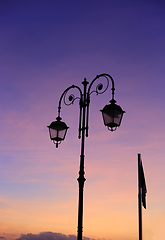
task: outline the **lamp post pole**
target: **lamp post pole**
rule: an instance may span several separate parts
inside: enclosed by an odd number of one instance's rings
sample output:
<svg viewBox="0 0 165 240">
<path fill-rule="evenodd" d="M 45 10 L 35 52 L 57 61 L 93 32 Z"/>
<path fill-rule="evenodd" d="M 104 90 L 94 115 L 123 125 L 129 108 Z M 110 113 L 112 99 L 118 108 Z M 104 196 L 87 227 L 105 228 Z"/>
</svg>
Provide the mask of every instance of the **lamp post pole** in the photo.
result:
<svg viewBox="0 0 165 240">
<path fill-rule="evenodd" d="M 87 82 L 85 78 L 84 81 L 82 83 L 84 87 L 83 99 L 81 100 L 80 104 L 82 104 L 83 111 L 82 122 L 82 127 L 81 132 L 82 130 L 81 141 L 81 150 L 80 161 L 80 165 L 79 178 L 77 179 L 79 184 L 79 196 L 78 213 L 78 240 L 82 240 L 83 224 L 83 195 L 84 183 L 86 179 L 84 177 L 85 172 L 84 171 L 84 160 L 85 154 L 84 156 L 85 138 L 85 129 L 86 123 L 85 125 L 86 113 L 86 107 L 89 103 L 86 96 L 86 90 L 88 82 Z"/>
<path fill-rule="evenodd" d="M 109 84 L 109 80 L 111 80 L 112 86 L 111 91 L 112 89 L 112 98 L 109 105 L 107 105 L 101 110 L 103 117 L 104 125 L 107 126 L 109 131 L 115 131 L 117 127 L 119 127 L 121 123 L 122 117 L 125 112 L 121 108 L 120 106 L 115 104 L 116 102 L 114 99 L 114 81 L 112 77 L 108 74 L 100 74 L 95 77 L 90 84 L 87 91 L 87 85 L 90 83 L 86 79 L 86 77 L 82 83 L 83 85 L 83 94 L 81 90 L 78 86 L 73 85 L 67 88 L 62 94 L 59 101 L 57 121 L 52 122 L 48 127 L 49 128 L 50 138 L 56 145 L 56 148 L 65 138 L 68 127 L 65 123 L 60 120 L 62 119 L 60 116 L 62 98 L 64 101 L 65 105 L 69 106 L 69 105 L 73 104 L 76 99 L 79 99 L 80 110 L 79 119 L 79 133 L 78 138 L 81 139 L 81 146 L 80 165 L 78 181 L 79 187 L 79 193 L 78 214 L 78 229 L 77 240 L 82 240 L 83 224 L 83 194 L 85 178 L 84 175 L 85 174 L 84 169 L 84 159 L 85 137 L 88 137 L 88 125 L 89 113 L 90 95 L 95 92 L 97 95 L 105 92 L 108 88 Z M 66 102 L 66 98 L 68 91 L 74 88 L 78 89 L 79 97 L 76 97 L 72 94 L 68 97 L 69 103 Z M 91 88 L 95 82 L 97 80 L 103 76 L 106 80 L 106 86 L 100 83 L 96 86 L 95 90 L 91 90 Z"/>
</svg>

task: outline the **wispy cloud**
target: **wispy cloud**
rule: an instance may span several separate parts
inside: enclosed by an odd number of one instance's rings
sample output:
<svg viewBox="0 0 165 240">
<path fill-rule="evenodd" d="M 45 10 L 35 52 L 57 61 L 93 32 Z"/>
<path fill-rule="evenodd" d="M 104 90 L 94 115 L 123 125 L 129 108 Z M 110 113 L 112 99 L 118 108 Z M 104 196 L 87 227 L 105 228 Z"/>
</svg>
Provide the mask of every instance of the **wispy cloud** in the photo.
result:
<svg viewBox="0 0 165 240">
<path fill-rule="evenodd" d="M 47 232 L 42 232 L 38 234 L 27 233 L 29 234 L 23 234 L 18 238 L 15 240 L 76 240 L 76 236 L 74 235 L 66 235 L 61 233 Z M 90 240 L 90 238 L 84 237 L 82 238 L 85 240 Z"/>
</svg>

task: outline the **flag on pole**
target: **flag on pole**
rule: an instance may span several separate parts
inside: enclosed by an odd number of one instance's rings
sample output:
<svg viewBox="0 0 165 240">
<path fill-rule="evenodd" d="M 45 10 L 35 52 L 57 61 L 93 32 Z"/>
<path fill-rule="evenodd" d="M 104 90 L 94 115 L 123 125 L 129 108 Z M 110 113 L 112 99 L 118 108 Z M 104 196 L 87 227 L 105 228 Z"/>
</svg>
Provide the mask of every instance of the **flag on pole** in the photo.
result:
<svg viewBox="0 0 165 240">
<path fill-rule="evenodd" d="M 141 158 L 140 161 L 140 181 L 141 195 L 141 200 L 144 208 L 146 209 L 146 196 L 147 190 L 146 186 L 144 173 Z"/>
<path fill-rule="evenodd" d="M 142 240 L 142 204 L 145 209 L 146 209 L 146 195 L 147 191 L 146 186 L 144 174 L 142 163 L 141 156 L 141 154 L 138 154 L 138 202 L 139 218 L 139 240 Z"/>
</svg>

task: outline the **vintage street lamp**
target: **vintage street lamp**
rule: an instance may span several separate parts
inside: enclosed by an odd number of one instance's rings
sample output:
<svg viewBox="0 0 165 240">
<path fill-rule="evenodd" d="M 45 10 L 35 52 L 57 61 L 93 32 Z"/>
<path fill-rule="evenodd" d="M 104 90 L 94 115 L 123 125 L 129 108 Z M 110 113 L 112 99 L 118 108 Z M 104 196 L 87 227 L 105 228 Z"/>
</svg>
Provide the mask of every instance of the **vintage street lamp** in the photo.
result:
<svg viewBox="0 0 165 240">
<path fill-rule="evenodd" d="M 69 127 L 67 127 L 67 125 L 63 122 L 61 122 L 61 119 L 63 119 L 59 117 L 55 118 L 57 119 L 57 121 L 53 121 L 48 127 L 49 129 L 50 139 L 56 144 L 56 148 L 58 148 L 58 144 L 60 144 L 62 140 L 63 141 L 65 139 L 66 133 Z"/>
<path fill-rule="evenodd" d="M 123 115 L 125 113 L 119 105 L 116 105 L 116 101 L 114 99 L 114 81 L 112 77 L 108 74 L 102 73 L 104 74 L 97 75 L 91 82 L 87 90 L 87 85 L 90 83 L 86 79 L 86 77 L 82 83 L 83 85 L 83 91 L 77 86 L 73 85 L 67 88 L 62 94 L 59 101 L 58 110 L 58 117 L 55 119 L 58 121 L 53 121 L 48 127 L 49 129 L 50 139 L 55 143 L 57 148 L 60 143 L 65 139 L 66 133 L 69 127 L 65 123 L 61 121 L 63 119 L 60 117 L 61 109 L 61 103 L 63 99 L 65 105 L 69 106 L 74 103 L 74 101 L 78 99 L 80 108 L 79 117 L 79 127 L 78 132 L 79 130 L 78 138 L 81 139 L 81 147 L 80 164 L 80 168 L 78 180 L 79 186 L 79 192 L 78 215 L 78 232 L 77 239 L 82 240 L 83 218 L 83 193 L 84 183 L 86 179 L 84 177 L 85 172 L 84 171 L 84 161 L 85 137 L 88 137 L 88 125 L 89 113 L 90 97 L 92 93 L 96 93 L 97 95 L 102 94 L 108 89 L 110 80 L 112 84 L 112 99 L 110 100 L 110 104 L 105 106 L 101 111 L 103 117 L 104 125 L 107 126 L 110 131 L 114 131 L 120 126 Z M 93 85 L 99 78 L 103 78 L 107 80 L 105 85 L 101 83 L 97 84 L 94 90 L 91 89 Z M 72 90 L 70 89 L 75 89 L 79 92 L 79 96 L 74 96 L 74 94 L 70 94 L 68 98 L 67 97 L 68 91 Z"/>
<path fill-rule="evenodd" d="M 116 101 L 113 99 L 109 102 L 112 104 L 106 105 L 105 106 L 102 110 L 100 110 L 102 113 L 104 124 L 104 125 L 108 127 L 108 130 L 113 131 L 115 131 L 117 127 L 119 127 L 120 126 L 123 115 L 125 113 L 120 106 L 115 104 Z"/>
</svg>

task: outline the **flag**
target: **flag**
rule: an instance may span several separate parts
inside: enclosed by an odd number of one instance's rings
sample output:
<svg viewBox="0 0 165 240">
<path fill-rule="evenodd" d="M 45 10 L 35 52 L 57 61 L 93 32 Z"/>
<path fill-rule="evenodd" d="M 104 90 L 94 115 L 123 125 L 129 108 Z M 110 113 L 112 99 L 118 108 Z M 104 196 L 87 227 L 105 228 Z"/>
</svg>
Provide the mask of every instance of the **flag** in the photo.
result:
<svg viewBox="0 0 165 240">
<path fill-rule="evenodd" d="M 139 240 L 142 240 L 142 204 L 145 209 L 146 207 L 146 195 L 147 191 L 146 186 L 144 173 L 141 159 L 141 154 L 138 154 L 138 208 L 139 212 L 138 210 L 139 216 Z"/>
<path fill-rule="evenodd" d="M 143 168 L 142 164 L 142 160 L 140 163 L 140 187 L 142 195 L 141 196 L 141 200 L 144 208 L 146 209 L 146 196 L 147 190 L 145 180 Z"/>
</svg>

